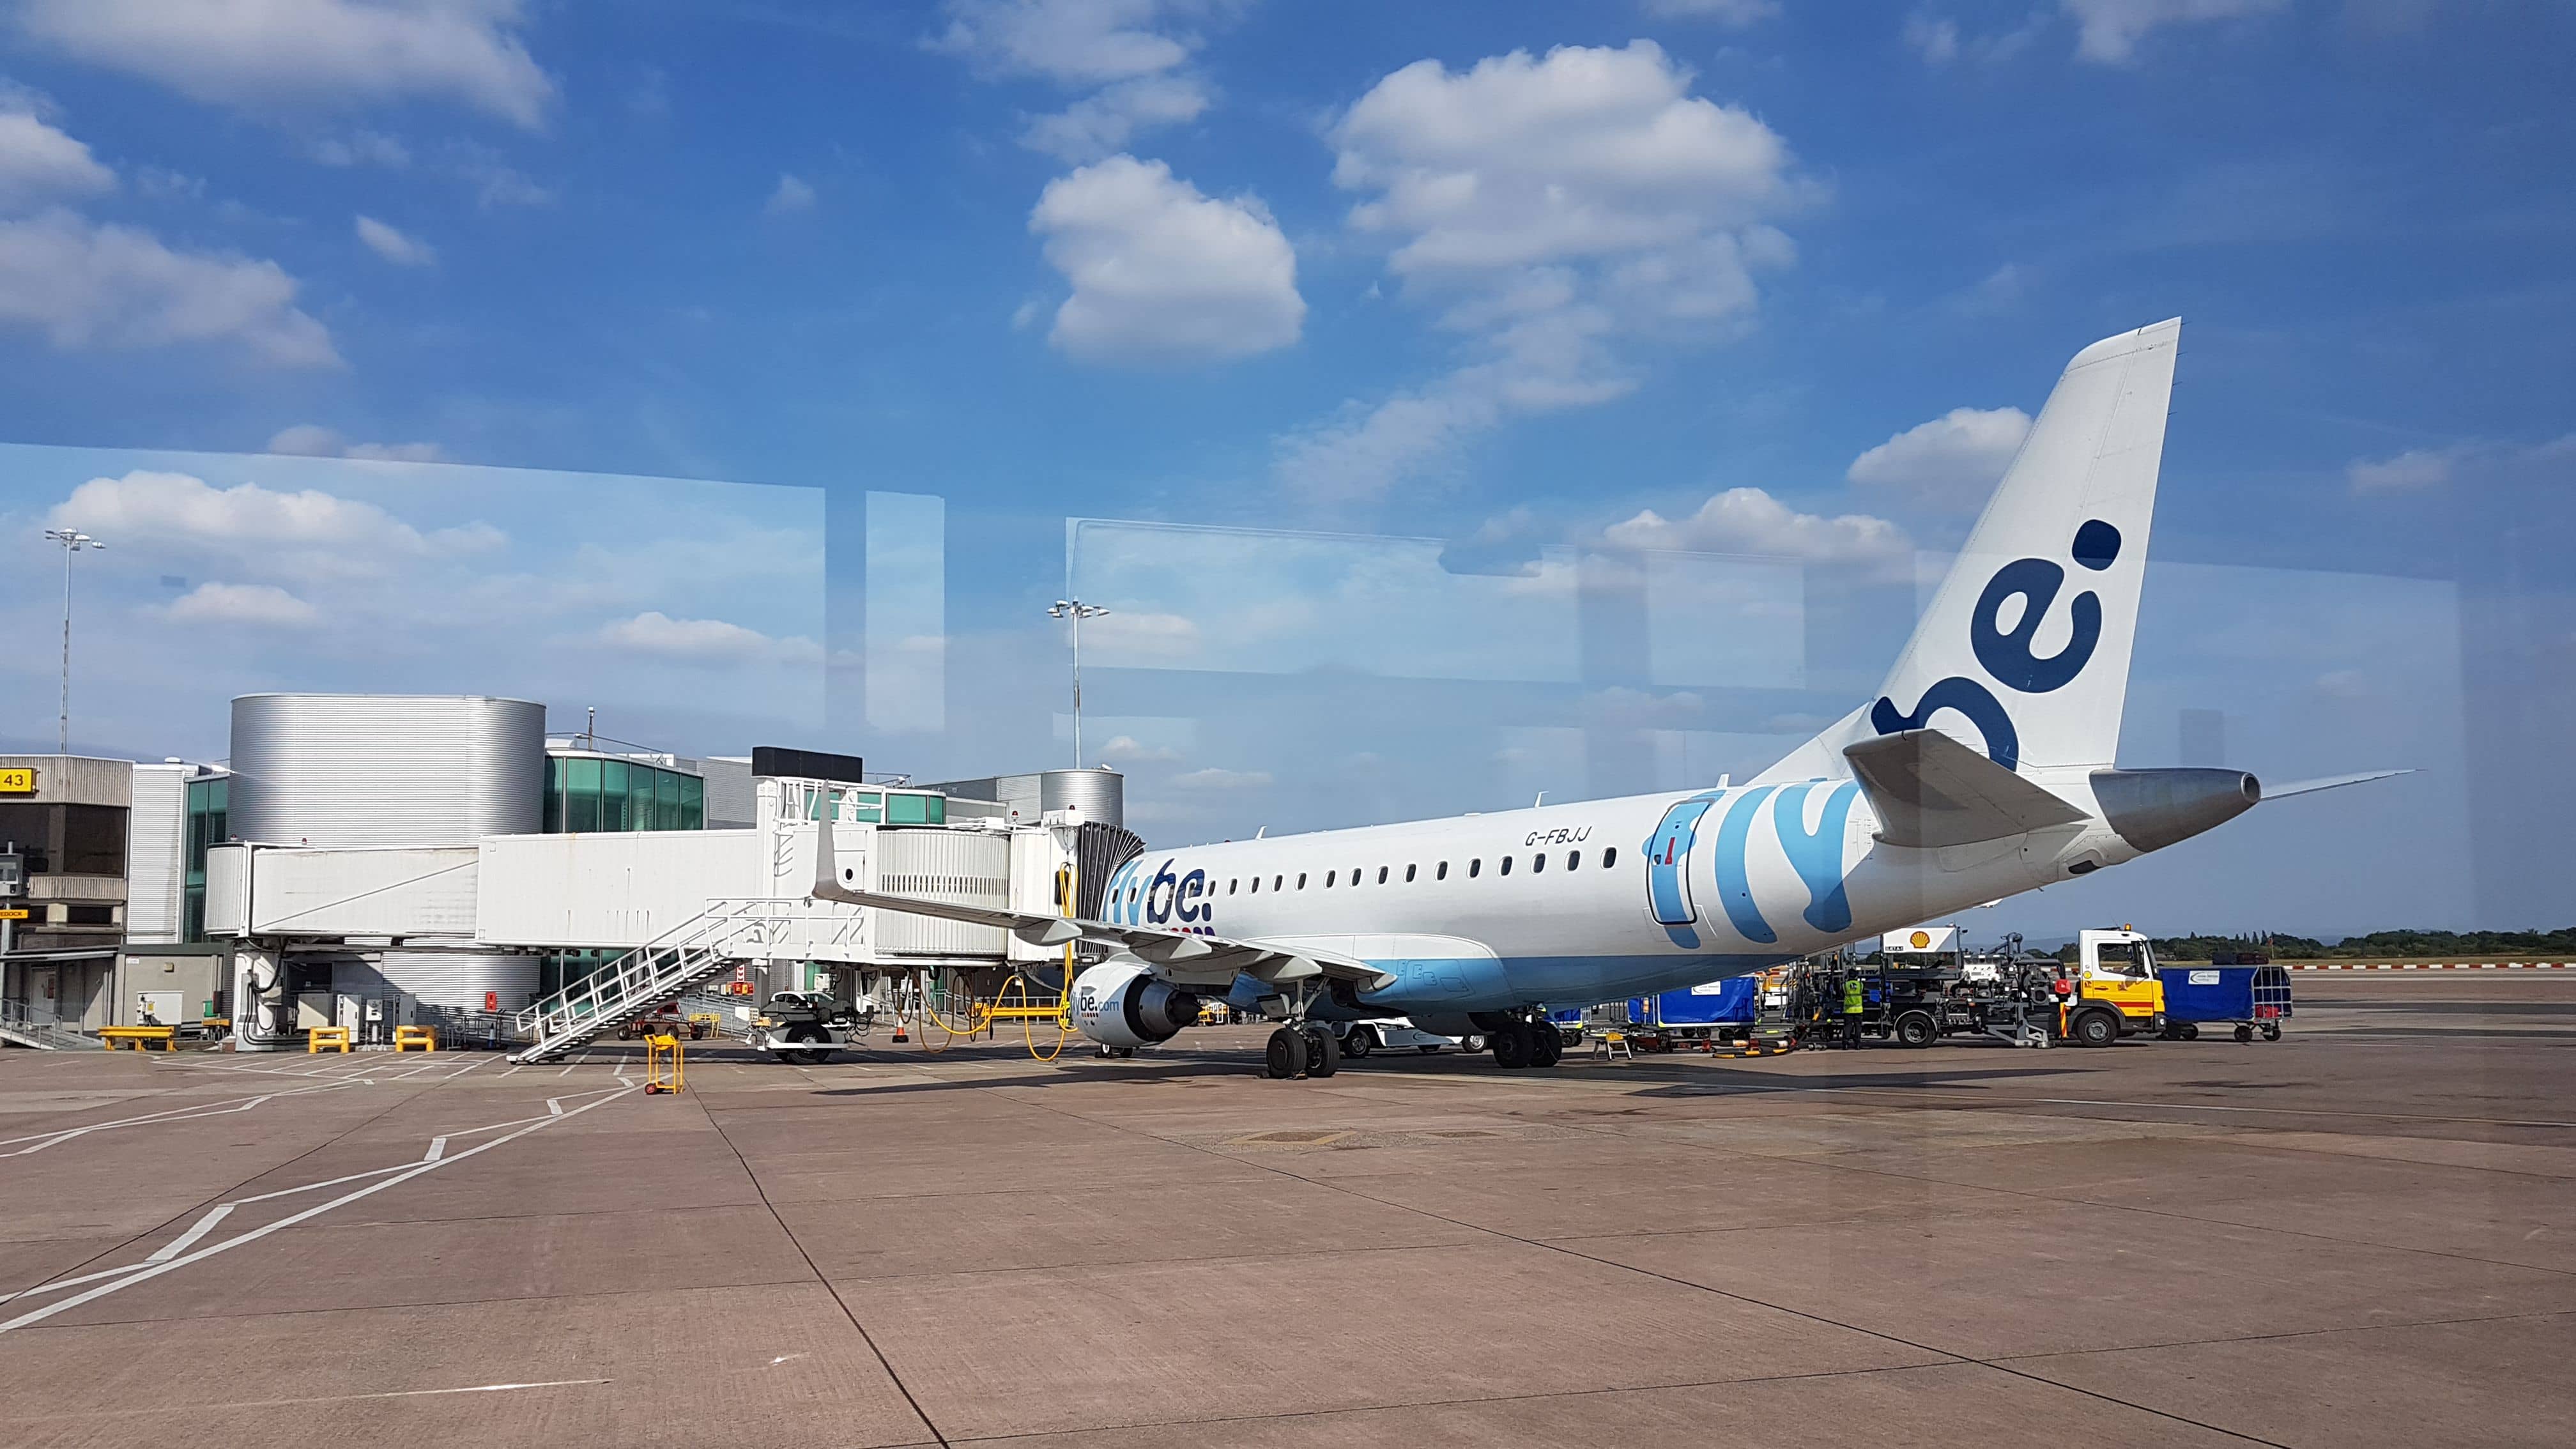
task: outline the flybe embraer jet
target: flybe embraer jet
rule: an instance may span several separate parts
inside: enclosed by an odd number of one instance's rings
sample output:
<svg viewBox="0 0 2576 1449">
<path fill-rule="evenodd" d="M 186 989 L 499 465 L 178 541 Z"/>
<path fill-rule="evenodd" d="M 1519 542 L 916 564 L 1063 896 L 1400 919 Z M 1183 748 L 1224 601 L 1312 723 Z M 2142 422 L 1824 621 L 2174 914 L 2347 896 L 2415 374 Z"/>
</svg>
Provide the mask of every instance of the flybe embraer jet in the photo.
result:
<svg viewBox="0 0 2576 1449">
<path fill-rule="evenodd" d="M 1501 1067 L 1552 1066 L 1559 1038 L 1541 1024 L 1546 1008 L 1594 1003 L 1737 975 L 2127 861 L 2212 829 L 2262 798 L 2254 776 L 2220 768 L 2121 770 L 2115 762 L 2180 326 L 2172 319 L 2094 343 L 2073 357 L 1879 693 L 1754 779 L 1697 790 L 1147 852 L 1117 869 L 1097 921 L 991 911 L 860 890 L 821 831 L 815 897 L 1002 926 L 1035 944 L 1089 943 L 1112 953 L 1074 980 L 1072 1014 L 1083 1033 L 1113 1050 L 1165 1042 L 1196 1021 L 1204 998 L 1263 1011 L 1282 1022 L 1268 1044 L 1268 1071 L 1281 1078 L 1332 1070 L 1327 1021 L 1402 1014 L 1433 1033 L 1485 1035 Z"/>
</svg>

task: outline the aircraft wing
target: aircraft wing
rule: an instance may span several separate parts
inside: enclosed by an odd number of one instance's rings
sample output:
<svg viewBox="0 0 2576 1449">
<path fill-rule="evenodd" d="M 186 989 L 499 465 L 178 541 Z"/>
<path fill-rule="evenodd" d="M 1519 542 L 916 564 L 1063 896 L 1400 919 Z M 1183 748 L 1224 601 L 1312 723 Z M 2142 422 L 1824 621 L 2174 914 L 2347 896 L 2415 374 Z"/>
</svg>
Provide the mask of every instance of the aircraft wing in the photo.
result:
<svg viewBox="0 0 2576 1449">
<path fill-rule="evenodd" d="M 819 825 L 813 898 L 998 928 L 1033 946 L 1056 947 L 1079 941 L 1112 946 L 1147 962 L 1157 976 L 1176 985 L 1222 989 L 1241 973 L 1273 985 L 1321 977 L 1352 980 L 1363 990 L 1383 989 L 1398 978 L 1360 959 L 1301 946 L 1293 951 L 1252 941 L 1166 929 L 973 906 L 858 889 L 852 882 L 857 872 L 838 867 L 830 824 Z"/>
<path fill-rule="evenodd" d="M 1843 750 L 1881 823 L 1877 838 L 1896 846 L 1933 847 L 1968 844 L 2088 819 L 2080 810 L 1943 733 L 1928 729 L 1913 729 L 1861 741 Z"/>
</svg>

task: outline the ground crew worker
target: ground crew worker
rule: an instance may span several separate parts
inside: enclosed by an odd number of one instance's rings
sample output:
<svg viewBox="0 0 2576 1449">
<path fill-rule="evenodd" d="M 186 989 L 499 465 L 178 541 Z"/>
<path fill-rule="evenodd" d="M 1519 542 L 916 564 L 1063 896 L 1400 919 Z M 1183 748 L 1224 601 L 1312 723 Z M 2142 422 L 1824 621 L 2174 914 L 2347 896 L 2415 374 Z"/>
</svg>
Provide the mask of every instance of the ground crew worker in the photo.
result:
<svg viewBox="0 0 2576 1449">
<path fill-rule="evenodd" d="M 1849 1048 L 1858 1048 L 1861 1044 L 1861 1029 L 1865 1006 L 1865 988 L 1858 974 L 1845 977 L 1842 992 L 1842 1044 Z"/>
</svg>

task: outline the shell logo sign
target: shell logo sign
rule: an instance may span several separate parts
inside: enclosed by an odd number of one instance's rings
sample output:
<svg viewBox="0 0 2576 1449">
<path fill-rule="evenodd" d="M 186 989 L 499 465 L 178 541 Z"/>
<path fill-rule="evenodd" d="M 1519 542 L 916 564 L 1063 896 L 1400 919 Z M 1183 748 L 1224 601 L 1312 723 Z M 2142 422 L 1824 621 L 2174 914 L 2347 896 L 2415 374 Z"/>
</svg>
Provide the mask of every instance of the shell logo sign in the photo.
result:
<svg viewBox="0 0 2576 1449">
<path fill-rule="evenodd" d="M 1912 932 L 1909 939 L 1909 944 L 1917 950 L 1926 949 L 1931 945 L 1931 937 L 1929 933 L 1919 929 Z"/>
</svg>

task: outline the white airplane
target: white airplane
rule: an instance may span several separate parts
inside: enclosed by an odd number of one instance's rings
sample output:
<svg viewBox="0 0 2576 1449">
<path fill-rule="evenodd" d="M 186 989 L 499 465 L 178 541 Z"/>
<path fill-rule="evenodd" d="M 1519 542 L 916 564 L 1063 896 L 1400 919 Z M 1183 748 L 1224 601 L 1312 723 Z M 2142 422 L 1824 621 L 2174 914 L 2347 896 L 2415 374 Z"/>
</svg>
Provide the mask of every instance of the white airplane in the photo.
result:
<svg viewBox="0 0 2576 1449">
<path fill-rule="evenodd" d="M 2264 798 L 2252 774 L 2217 768 L 2118 769 L 2115 762 L 2180 326 L 2171 320 L 2095 342 L 2071 360 L 1879 694 L 1748 783 L 1150 852 L 1121 866 L 1109 883 L 1101 921 L 990 911 L 856 889 L 821 829 L 814 897 L 1007 928 L 1033 944 L 1093 943 L 1113 952 L 1073 982 L 1074 1021 L 1091 1039 L 1119 1052 L 1167 1041 L 1197 1020 L 1202 999 L 1214 997 L 1282 1020 L 1266 1047 L 1271 1076 L 1330 1075 L 1339 1057 L 1322 1022 L 1401 1014 L 1431 1033 L 1485 1036 L 1501 1067 L 1553 1066 L 1559 1051 L 1545 1008 L 1602 1002 L 1739 975 L 2130 860 L 2212 829 Z M 2293 787 L 2294 792 L 2379 777 L 2367 774 Z"/>
</svg>

